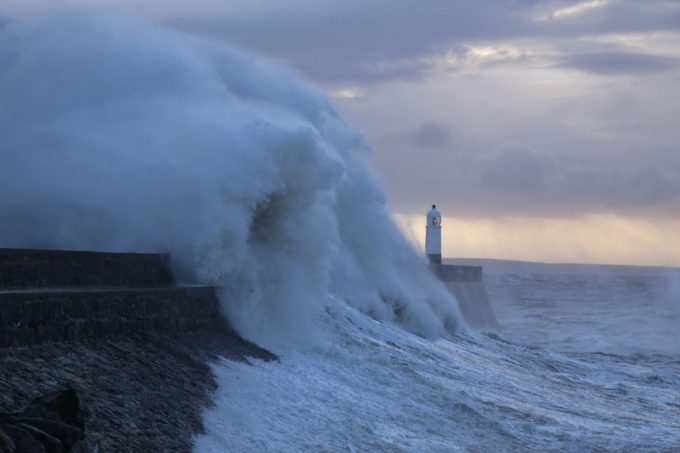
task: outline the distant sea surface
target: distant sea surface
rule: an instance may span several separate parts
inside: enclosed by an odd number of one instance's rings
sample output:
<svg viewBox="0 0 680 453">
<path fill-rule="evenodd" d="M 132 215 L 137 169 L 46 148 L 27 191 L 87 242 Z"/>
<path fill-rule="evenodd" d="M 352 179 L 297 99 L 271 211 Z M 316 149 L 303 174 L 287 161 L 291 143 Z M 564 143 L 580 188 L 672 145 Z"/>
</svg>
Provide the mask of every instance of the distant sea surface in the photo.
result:
<svg viewBox="0 0 680 453">
<path fill-rule="evenodd" d="M 671 268 L 577 265 L 544 265 L 533 263 L 524 263 L 518 266 L 518 272 L 510 272 L 513 267 L 498 263 L 485 266 L 486 288 L 497 316 L 503 325 L 502 335 L 511 341 L 563 352 L 597 352 L 623 354 L 680 354 L 680 270 Z"/>
</svg>

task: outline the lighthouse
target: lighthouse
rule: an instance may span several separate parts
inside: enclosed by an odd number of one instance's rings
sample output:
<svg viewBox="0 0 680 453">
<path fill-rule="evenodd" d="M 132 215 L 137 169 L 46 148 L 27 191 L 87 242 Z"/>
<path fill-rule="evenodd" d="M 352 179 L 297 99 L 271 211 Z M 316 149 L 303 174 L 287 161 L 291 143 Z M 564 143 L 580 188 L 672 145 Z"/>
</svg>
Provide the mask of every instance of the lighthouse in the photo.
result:
<svg viewBox="0 0 680 453">
<path fill-rule="evenodd" d="M 429 260 L 430 264 L 441 264 L 441 215 L 440 211 L 436 209 L 436 205 L 433 204 L 431 209 L 427 214 L 425 249 L 426 254 Z"/>
<path fill-rule="evenodd" d="M 429 268 L 446 286 L 455 297 L 461 314 L 469 326 L 485 330 L 489 329 L 498 331 L 499 327 L 498 322 L 488 300 L 483 280 L 483 270 L 481 266 L 454 265 L 442 264 L 441 245 L 441 212 L 432 204 L 432 209 L 427 212 L 425 247 L 425 252 L 429 262 Z"/>
</svg>

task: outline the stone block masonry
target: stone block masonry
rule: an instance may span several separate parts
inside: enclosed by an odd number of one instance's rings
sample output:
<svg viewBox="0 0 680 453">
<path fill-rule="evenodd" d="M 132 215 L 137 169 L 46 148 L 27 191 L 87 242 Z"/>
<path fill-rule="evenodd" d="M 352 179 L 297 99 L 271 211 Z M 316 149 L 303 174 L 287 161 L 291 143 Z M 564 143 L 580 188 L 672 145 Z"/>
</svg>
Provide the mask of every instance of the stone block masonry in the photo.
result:
<svg viewBox="0 0 680 453">
<path fill-rule="evenodd" d="M 171 274 L 168 267 L 169 256 L 161 254 L 107 253 L 97 252 L 8 249 L 0 249 L 0 347 L 36 344 L 47 342 L 74 341 L 109 338 L 153 331 L 161 333 L 182 333 L 207 329 L 228 332 L 227 321 L 220 316 L 219 304 L 212 287 L 173 287 Z"/>
<path fill-rule="evenodd" d="M 202 430 L 201 413 L 216 385 L 210 366 L 212 361 L 224 359 L 245 361 L 251 358 L 274 361 L 274 355 L 239 337 L 221 315 L 213 287 L 173 287 L 168 255 L 0 249 L 0 389 L 0 412 L 18 412 L 35 397 L 64 388 L 73 388 L 81 401 L 85 416 L 85 438 L 81 443 L 82 451 L 128 452 L 133 451 L 190 451 L 193 436 Z"/>
<path fill-rule="evenodd" d="M 205 287 L 170 287 L 166 288 L 143 288 L 45 289 L 0 291 L 0 347 L 36 344 L 48 342 L 66 342 L 123 337 L 138 333 L 152 332 L 181 334 L 201 330 L 229 331 L 226 320 L 222 318 L 213 288 Z"/>
<path fill-rule="evenodd" d="M 107 253 L 99 252 L 20 249 L 0 249 L 0 287 L 33 287 L 90 286 L 109 287 L 113 286 L 130 287 L 161 287 L 170 285 L 172 277 L 168 267 L 169 255 L 162 254 Z"/>
<path fill-rule="evenodd" d="M 448 282 L 483 282 L 483 268 L 479 266 L 447 265 L 437 264 L 433 264 L 429 266 L 433 272 L 442 280 Z"/>
</svg>

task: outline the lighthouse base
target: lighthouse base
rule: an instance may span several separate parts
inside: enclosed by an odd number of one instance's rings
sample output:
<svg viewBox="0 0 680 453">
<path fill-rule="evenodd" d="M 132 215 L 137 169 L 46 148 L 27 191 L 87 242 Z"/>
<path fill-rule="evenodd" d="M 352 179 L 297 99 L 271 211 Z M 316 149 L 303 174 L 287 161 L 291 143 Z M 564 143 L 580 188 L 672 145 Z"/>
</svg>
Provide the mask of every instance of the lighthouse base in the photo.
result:
<svg viewBox="0 0 680 453">
<path fill-rule="evenodd" d="M 499 325 L 489 301 L 484 285 L 482 267 L 476 266 L 444 265 L 432 263 L 429 268 L 447 287 L 456 298 L 458 302 L 460 311 L 466 323 L 471 327 L 479 330 L 492 331 L 499 331 Z"/>
<path fill-rule="evenodd" d="M 427 257 L 429 261 L 430 265 L 442 265 L 442 258 L 441 254 L 427 254 Z"/>
</svg>

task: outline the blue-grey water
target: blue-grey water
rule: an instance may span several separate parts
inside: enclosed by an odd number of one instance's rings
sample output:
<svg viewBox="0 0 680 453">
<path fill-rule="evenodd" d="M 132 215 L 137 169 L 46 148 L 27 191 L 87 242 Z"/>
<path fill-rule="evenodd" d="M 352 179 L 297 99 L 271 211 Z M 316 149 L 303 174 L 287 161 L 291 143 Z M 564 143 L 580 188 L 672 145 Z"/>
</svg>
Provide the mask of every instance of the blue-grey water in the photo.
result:
<svg viewBox="0 0 680 453">
<path fill-rule="evenodd" d="M 594 275 L 510 274 L 506 273 L 486 276 L 486 286 L 498 317 L 503 320 L 503 336 L 513 341 L 541 347 L 554 351 L 615 353 L 626 355 L 663 353 L 673 355 L 680 355 L 680 293 L 673 278 L 660 276 L 611 275 Z"/>
<path fill-rule="evenodd" d="M 489 297 L 503 330 L 498 335 L 462 334 L 434 341 L 422 339 L 391 324 L 376 321 L 341 303 L 328 313 L 325 322 L 333 340 L 323 347 L 289 353 L 278 363 L 234 364 L 226 361 L 214 367 L 221 384 L 215 396 L 216 406 L 206 413 L 207 433 L 197 438 L 196 451 L 340 451 L 427 452 L 477 451 L 482 452 L 523 451 L 680 451 L 680 357 L 677 334 L 680 323 L 674 282 L 662 277 L 629 276 L 522 274 L 486 275 Z"/>
</svg>

